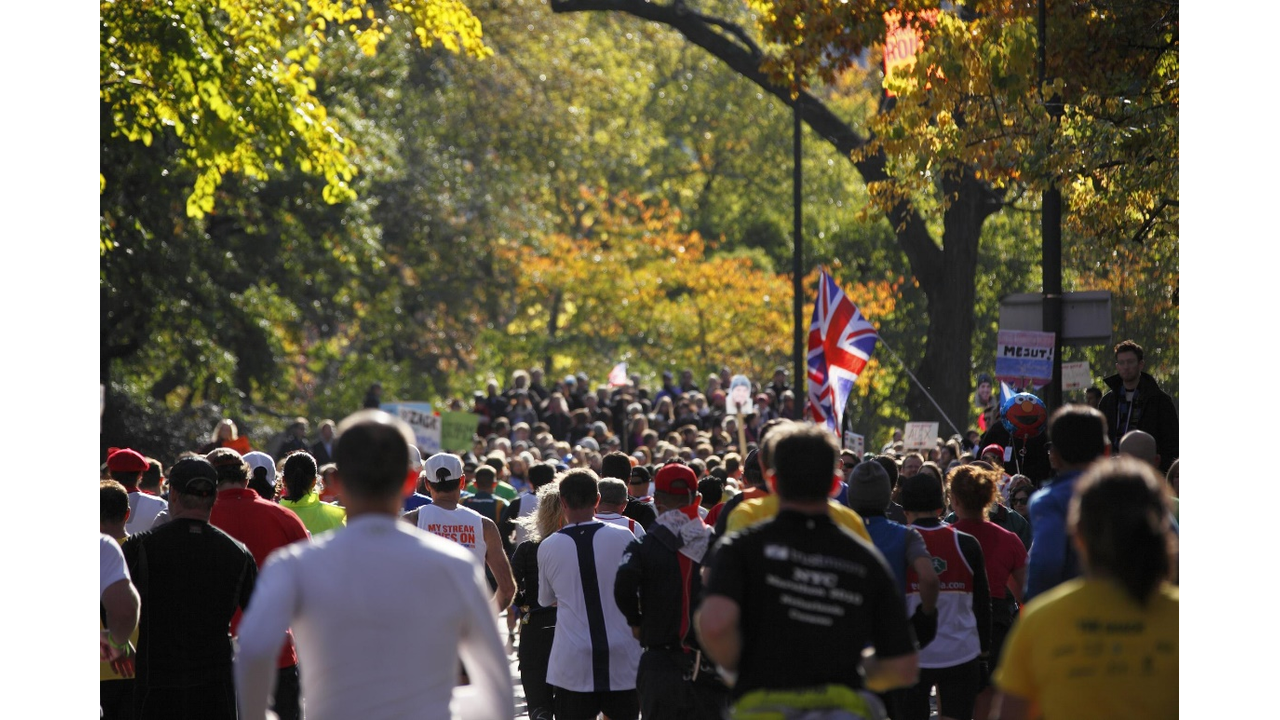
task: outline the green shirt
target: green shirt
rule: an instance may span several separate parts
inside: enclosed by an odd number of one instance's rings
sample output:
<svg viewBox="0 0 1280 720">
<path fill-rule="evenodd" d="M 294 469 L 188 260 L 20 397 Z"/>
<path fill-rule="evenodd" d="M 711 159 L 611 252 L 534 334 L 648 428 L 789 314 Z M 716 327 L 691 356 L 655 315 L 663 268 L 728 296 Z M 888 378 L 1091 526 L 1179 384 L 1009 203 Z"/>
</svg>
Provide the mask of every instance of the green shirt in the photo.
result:
<svg viewBox="0 0 1280 720">
<path fill-rule="evenodd" d="M 519 496 L 519 492 L 511 485 L 503 481 L 498 481 L 494 489 L 492 494 L 507 501 L 509 503 L 514 500 Z M 473 481 L 465 487 L 465 491 L 474 494 L 478 491 Z"/>
<path fill-rule="evenodd" d="M 318 495 L 314 490 L 296 502 L 285 499 L 280 499 L 280 505 L 293 511 L 301 520 L 312 536 L 346 525 L 346 510 L 338 506 L 320 502 Z"/>
</svg>

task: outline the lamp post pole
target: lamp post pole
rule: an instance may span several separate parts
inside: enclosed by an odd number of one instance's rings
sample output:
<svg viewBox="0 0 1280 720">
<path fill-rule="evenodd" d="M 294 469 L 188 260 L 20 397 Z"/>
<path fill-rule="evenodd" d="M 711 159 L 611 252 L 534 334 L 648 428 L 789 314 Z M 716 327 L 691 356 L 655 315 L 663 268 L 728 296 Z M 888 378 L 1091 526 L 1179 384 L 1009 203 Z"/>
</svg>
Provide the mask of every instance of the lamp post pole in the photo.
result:
<svg viewBox="0 0 1280 720">
<path fill-rule="evenodd" d="M 793 307 L 793 365 L 794 369 L 793 380 L 796 408 L 801 408 L 808 391 L 804 384 L 807 379 L 805 368 L 805 351 L 802 312 L 802 252 L 803 248 L 802 229 L 802 157 L 801 96 L 798 91 L 793 103 Z"/>
<path fill-rule="evenodd" d="M 1061 361 L 1063 317 L 1061 218 L 1062 196 L 1051 175 L 1047 178 L 1048 184 L 1042 195 L 1042 283 L 1043 287 L 1042 322 L 1044 331 L 1054 333 L 1054 348 L 1052 377 L 1044 393 L 1044 401 L 1050 413 L 1062 404 L 1061 375 Z M 1046 0 L 1038 0 L 1038 35 L 1037 52 L 1039 87 L 1042 98 L 1045 91 L 1046 71 Z M 1055 124 L 1061 116 L 1062 106 L 1059 98 L 1055 95 L 1044 104 Z"/>
</svg>

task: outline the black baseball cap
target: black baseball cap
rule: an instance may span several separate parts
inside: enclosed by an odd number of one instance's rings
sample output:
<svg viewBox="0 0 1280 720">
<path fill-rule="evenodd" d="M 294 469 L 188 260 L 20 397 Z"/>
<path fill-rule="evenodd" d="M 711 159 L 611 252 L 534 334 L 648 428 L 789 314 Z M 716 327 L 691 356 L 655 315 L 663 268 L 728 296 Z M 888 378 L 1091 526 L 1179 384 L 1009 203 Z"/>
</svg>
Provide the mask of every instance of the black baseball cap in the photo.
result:
<svg viewBox="0 0 1280 720">
<path fill-rule="evenodd" d="M 206 459 L 202 457 L 181 459 L 169 469 L 168 479 L 171 491 L 179 494 L 197 497 L 214 497 L 217 492 L 218 475 L 215 467 Z"/>
</svg>

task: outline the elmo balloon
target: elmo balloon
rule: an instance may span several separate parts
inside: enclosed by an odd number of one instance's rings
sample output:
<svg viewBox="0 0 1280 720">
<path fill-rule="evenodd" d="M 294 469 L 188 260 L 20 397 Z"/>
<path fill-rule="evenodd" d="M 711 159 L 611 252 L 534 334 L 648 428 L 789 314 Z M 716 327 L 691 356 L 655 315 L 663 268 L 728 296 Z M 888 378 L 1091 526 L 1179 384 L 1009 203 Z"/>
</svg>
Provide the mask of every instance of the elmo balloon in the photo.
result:
<svg viewBox="0 0 1280 720">
<path fill-rule="evenodd" d="M 1000 411 L 1000 416 L 1004 425 L 1009 431 L 1012 437 L 1025 440 L 1038 436 L 1044 431 L 1047 421 L 1047 409 L 1041 399 L 1029 393 L 1018 393 L 1005 401 Z"/>
</svg>

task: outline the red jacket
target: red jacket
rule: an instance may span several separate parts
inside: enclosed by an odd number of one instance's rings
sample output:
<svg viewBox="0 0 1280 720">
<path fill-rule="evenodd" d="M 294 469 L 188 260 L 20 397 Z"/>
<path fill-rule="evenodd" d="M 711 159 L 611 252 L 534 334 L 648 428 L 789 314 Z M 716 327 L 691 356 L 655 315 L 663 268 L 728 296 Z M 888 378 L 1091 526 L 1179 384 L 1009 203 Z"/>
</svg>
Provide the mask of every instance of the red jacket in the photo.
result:
<svg viewBox="0 0 1280 720">
<path fill-rule="evenodd" d="M 309 540 L 310 536 L 305 526 L 294 512 L 275 503 L 263 499 L 253 490 L 246 488 L 230 488 L 219 491 L 208 522 L 245 545 L 253 556 L 260 572 L 272 550 L 299 540 Z M 290 630 L 278 662 L 278 668 L 290 667 L 298 662 Z M 240 618 L 238 610 L 231 623 L 232 634 L 236 632 Z"/>
</svg>

